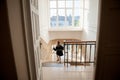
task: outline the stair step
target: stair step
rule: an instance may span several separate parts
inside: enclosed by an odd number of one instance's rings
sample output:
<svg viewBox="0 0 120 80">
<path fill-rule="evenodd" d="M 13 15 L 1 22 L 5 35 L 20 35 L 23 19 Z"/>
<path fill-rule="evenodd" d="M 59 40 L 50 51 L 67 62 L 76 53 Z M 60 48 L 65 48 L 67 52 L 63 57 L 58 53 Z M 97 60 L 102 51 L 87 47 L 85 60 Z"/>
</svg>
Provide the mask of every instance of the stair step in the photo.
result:
<svg viewBox="0 0 120 80">
<path fill-rule="evenodd" d="M 43 65 L 41 66 L 46 67 L 64 67 L 64 63 L 52 62 L 45 62 L 41 64 Z"/>
</svg>

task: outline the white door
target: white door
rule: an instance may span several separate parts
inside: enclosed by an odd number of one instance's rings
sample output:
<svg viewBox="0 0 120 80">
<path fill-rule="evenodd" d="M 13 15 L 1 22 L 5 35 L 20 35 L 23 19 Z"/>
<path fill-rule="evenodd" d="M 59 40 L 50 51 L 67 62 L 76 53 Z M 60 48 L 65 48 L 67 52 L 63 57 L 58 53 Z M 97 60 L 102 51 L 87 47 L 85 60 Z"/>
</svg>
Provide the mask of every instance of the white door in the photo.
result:
<svg viewBox="0 0 120 80">
<path fill-rule="evenodd" d="M 35 64 L 36 70 L 37 80 L 40 80 L 41 64 L 40 63 L 40 32 L 39 19 L 39 13 L 38 4 L 38 0 L 30 0 L 30 6 L 31 16 L 32 30 L 33 41 L 34 51 Z"/>
</svg>

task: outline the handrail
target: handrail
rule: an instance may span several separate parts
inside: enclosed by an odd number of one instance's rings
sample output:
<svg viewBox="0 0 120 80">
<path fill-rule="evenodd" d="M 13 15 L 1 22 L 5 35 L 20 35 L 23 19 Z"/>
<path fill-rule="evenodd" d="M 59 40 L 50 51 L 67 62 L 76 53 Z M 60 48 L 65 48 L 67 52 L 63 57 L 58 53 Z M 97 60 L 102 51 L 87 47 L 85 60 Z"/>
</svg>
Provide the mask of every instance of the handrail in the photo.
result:
<svg viewBox="0 0 120 80">
<path fill-rule="evenodd" d="M 95 59 L 96 45 L 96 41 L 64 41 L 64 49 L 65 47 L 64 52 L 64 66 L 66 62 L 68 67 L 68 63 L 76 62 L 75 63 L 76 67 L 78 63 L 95 63 Z M 75 60 L 72 59 L 75 58 Z"/>
<path fill-rule="evenodd" d="M 64 41 L 64 43 L 88 43 L 92 42 L 96 43 L 96 41 Z"/>
</svg>

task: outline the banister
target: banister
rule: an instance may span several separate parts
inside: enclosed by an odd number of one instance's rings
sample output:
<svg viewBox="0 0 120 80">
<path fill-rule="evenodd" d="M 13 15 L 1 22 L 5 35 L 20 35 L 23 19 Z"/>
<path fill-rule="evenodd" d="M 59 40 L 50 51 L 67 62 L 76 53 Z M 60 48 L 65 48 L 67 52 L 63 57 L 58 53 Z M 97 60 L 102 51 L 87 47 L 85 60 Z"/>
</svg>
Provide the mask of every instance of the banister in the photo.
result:
<svg viewBox="0 0 120 80">
<path fill-rule="evenodd" d="M 81 41 L 73 40 L 75 41 L 71 40 L 73 41 L 68 40 L 70 41 L 64 41 L 64 47 L 66 47 L 67 45 L 67 48 L 65 48 L 64 53 L 64 65 L 66 62 L 68 67 L 68 63 L 76 62 L 75 63 L 76 67 L 77 65 L 77 63 L 86 63 L 84 64 L 89 63 L 94 63 L 95 62 L 95 58 L 96 46 L 96 41 Z M 72 47 L 69 49 L 75 49 L 73 50 L 69 50 L 68 51 L 68 46 L 70 46 Z M 73 61 L 73 53 L 75 56 L 75 61 Z M 71 53 L 71 59 L 68 55 L 70 54 Z M 67 60 L 66 58 L 65 60 L 66 56 L 65 53 L 66 55 L 67 53 Z M 84 57 L 84 61 L 82 60 Z M 71 60 L 68 59 L 70 58 Z M 67 52 L 65 52 L 66 50 Z M 70 51 L 71 51 L 70 53 L 69 52 Z M 75 46 L 77 47 L 74 47 Z M 75 51 L 75 54 L 74 52 Z"/>
</svg>

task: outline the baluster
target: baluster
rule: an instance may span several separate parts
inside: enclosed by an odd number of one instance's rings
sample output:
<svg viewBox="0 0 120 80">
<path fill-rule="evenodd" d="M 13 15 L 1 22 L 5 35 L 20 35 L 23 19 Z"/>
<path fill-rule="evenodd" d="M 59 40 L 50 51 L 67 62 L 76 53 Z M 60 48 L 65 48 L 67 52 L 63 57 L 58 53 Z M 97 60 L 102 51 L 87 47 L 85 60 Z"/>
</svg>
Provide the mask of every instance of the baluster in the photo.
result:
<svg viewBox="0 0 120 80">
<path fill-rule="evenodd" d="M 67 68 L 68 66 L 68 42 L 67 44 Z"/>
<path fill-rule="evenodd" d="M 95 65 L 96 53 L 96 44 L 94 44 L 94 61 L 93 61 Z"/>
<path fill-rule="evenodd" d="M 71 58 L 72 56 L 71 60 L 73 63 L 73 44 L 71 44 L 72 49 L 71 47 L 72 51 L 71 49 L 72 53 L 71 51 Z"/>
<path fill-rule="evenodd" d="M 80 60 L 82 64 L 82 43 L 81 45 L 81 53 Z"/>
<path fill-rule="evenodd" d="M 77 43 L 76 45 L 76 67 L 77 65 Z"/>
<path fill-rule="evenodd" d="M 84 62 L 86 67 L 86 59 L 87 47 L 87 43 L 85 43 L 85 61 Z"/>
<path fill-rule="evenodd" d="M 65 65 L 65 49 L 66 51 L 65 46 L 65 41 L 64 44 L 64 67 Z"/>
<path fill-rule="evenodd" d="M 90 45 L 90 49 L 89 60 L 89 64 L 91 61 L 91 43 Z"/>
</svg>

